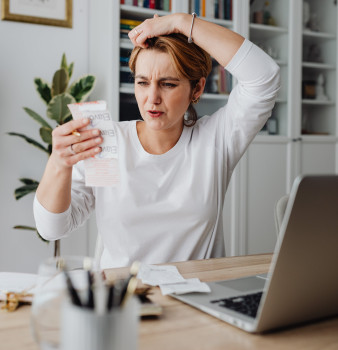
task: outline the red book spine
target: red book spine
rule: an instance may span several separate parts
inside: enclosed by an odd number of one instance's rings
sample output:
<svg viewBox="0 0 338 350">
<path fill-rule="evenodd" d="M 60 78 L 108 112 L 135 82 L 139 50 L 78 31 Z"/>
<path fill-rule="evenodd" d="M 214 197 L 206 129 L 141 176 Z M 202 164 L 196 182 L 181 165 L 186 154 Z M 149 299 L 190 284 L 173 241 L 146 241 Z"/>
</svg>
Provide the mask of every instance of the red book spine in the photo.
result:
<svg viewBox="0 0 338 350">
<path fill-rule="evenodd" d="M 156 0 L 149 0 L 149 8 L 151 9 L 155 9 L 156 7 Z"/>
</svg>

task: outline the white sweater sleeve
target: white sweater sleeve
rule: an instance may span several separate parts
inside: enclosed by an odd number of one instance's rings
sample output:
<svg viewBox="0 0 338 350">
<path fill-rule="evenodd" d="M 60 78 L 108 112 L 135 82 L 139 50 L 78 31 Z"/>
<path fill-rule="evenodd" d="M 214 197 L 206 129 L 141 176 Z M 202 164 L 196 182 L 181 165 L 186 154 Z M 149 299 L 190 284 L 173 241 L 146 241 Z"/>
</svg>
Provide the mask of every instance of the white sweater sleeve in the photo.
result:
<svg viewBox="0 0 338 350">
<path fill-rule="evenodd" d="M 264 125 L 271 114 L 280 85 L 280 80 L 279 67 L 270 56 L 250 41 L 245 40 L 240 48 L 230 62 L 225 68 L 237 79 L 237 83 L 231 93 L 227 105 L 221 110 L 220 127 L 218 128 L 219 136 L 219 140 L 223 140 L 223 148 L 227 153 L 226 157 L 227 161 L 225 165 L 229 176 L 239 160 L 253 139 Z"/>
<path fill-rule="evenodd" d="M 53 241 L 61 238 L 82 225 L 83 225 L 94 209 L 95 205 L 95 200 L 91 187 L 86 187 L 84 183 L 84 175 L 83 162 L 80 162 L 73 167 L 72 186 L 72 194 L 71 192 L 72 199 L 71 204 L 65 212 L 61 213 L 53 213 L 44 208 L 35 196 L 33 205 L 33 209 L 36 226 L 39 233 L 45 239 Z"/>
</svg>

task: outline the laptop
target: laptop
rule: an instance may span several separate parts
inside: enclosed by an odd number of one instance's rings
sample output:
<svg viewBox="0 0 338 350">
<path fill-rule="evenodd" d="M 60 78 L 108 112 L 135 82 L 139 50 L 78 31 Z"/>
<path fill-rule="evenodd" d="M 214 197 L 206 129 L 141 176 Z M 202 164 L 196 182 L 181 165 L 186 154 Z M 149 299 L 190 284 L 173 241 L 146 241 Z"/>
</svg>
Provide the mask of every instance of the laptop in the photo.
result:
<svg viewBox="0 0 338 350">
<path fill-rule="evenodd" d="M 210 294 L 193 293 L 171 296 L 244 330 L 253 333 L 258 333 L 333 316 L 338 314 L 338 175 L 299 176 L 294 182 L 284 216 L 271 265 L 268 274 L 208 283 L 211 289 Z"/>
</svg>

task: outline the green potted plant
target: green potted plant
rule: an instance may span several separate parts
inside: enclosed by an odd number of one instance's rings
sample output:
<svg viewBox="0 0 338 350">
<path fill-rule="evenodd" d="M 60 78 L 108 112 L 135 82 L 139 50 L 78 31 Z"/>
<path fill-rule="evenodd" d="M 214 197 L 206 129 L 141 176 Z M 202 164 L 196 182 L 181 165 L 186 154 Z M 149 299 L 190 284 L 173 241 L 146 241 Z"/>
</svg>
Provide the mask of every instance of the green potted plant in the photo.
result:
<svg viewBox="0 0 338 350">
<path fill-rule="evenodd" d="M 20 137 L 30 144 L 36 147 L 50 156 L 52 149 L 52 131 L 56 126 L 61 125 L 71 120 L 72 117 L 67 105 L 72 103 L 85 102 L 94 88 L 96 79 L 93 75 L 86 75 L 69 84 L 73 73 L 74 63 L 67 64 L 66 55 L 63 54 L 60 67 L 54 74 L 51 84 L 40 78 L 35 78 L 34 83 L 37 91 L 42 100 L 47 105 L 46 116 L 51 120 L 52 124 L 31 109 L 26 107 L 23 108 L 28 115 L 39 124 L 39 131 L 42 143 L 31 138 L 21 133 L 13 132 L 7 133 L 10 135 Z M 35 192 L 40 182 L 29 178 L 20 178 L 21 186 L 15 189 L 14 195 L 17 200 L 31 193 Z M 28 230 L 35 231 L 39 238 L 46 242 L 41 236 L 35 227 L 24 225 L 15 225 L 14 229 Z M 55 240 L 54 251 L 54 256 L 60 255 L 60 242 Z"/>
</svg>

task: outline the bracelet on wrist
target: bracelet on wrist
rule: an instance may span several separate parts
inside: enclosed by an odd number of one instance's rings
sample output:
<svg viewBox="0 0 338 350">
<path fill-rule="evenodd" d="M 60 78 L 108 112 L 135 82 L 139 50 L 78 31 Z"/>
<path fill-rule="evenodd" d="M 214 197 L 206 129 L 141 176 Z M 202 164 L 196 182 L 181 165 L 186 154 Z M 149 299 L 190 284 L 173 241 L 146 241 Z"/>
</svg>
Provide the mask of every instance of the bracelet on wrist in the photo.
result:
<svg viewBox="0 0 338 350">
<path fill-rule="evenodd" d="M 192 43 L 193 41 L 192 36 L 192 32 L 195 18 L 197 15 L 194 11 L 192 14 L 192 21 L 190 30 L 190 34 L 188 39 L 188 43 Z"/>
</svg>

